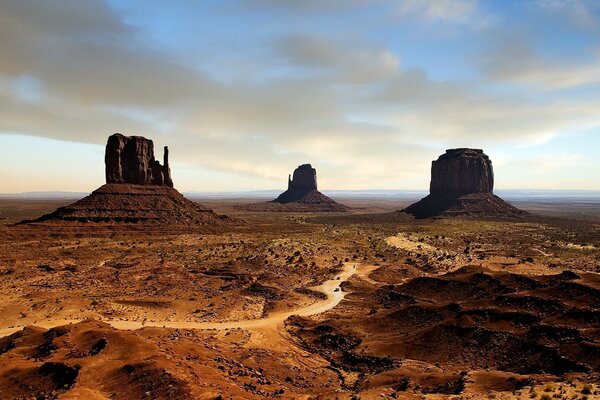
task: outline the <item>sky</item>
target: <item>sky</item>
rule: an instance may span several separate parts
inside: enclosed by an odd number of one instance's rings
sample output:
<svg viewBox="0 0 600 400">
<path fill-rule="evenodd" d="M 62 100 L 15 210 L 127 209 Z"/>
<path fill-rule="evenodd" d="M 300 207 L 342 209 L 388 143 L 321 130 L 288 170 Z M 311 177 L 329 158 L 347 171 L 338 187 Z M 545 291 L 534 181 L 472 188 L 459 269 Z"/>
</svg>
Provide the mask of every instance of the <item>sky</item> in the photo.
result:
<svg viewBox="0 0 600 400">
<path fill-rule="evenodd" d="M 287 188 L 287 175 L 300 164 L 311 163 L 318 171 L 319 189 L 428 189 L 431 162 L 450 147 L 483 148 L 493 161 L 497 189 L 600 189 L 600 0 L 157 0 L 1 0 L 0 13 L 0 192 L 49 191 L 90 191 L 104 183 L 104 147 L 109 134 L 141 135 L 154 140 L 156 150 L 168 144 L 174 185 L 182 191 L 226 191 Z"/>
</svg>

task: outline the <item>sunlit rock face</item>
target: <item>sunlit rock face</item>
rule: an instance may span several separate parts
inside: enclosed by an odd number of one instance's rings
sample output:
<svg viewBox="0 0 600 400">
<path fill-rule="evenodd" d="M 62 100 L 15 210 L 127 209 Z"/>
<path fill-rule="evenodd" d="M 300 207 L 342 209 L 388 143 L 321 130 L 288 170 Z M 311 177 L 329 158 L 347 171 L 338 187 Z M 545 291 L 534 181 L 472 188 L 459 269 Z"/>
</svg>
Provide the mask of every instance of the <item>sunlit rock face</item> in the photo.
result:
<svg viewBox="0 0 600 400">
<path fill-rule="evenodd" d="M 427 218 L 437 216 L 516 216 L 524 213 L 493 194 L 494 176 L 491 159 L 479 149 L 458 148 L 448 150 L 436 160 L 432 162 L 430 190 L 430 195 L 402 210 L 413 215 L 417 218 Z"/>
<path fill-rule="evenodd" d="M 154 146 L 152 140 L 139 136 L 125 136 L 117 133 L 110 136 L 108 139 L 105 152 L 105 161 L 106 183 L 125 183 L 147 185 L 157 185 L 173 187 L 168 160 L 168 149 L 165 145 L 164 151 L 163 166 L 154 157 Z"/>
</svg>

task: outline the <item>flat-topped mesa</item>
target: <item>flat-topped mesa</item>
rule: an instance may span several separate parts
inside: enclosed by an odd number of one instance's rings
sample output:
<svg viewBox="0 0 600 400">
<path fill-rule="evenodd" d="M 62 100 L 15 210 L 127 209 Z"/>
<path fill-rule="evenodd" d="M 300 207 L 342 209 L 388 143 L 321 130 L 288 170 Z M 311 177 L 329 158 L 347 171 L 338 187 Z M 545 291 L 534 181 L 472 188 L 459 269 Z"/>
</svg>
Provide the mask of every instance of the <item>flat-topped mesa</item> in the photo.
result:
<svg viewBox="0 0 600 400">
<path fill-rule="evenodd" d="M 436 160 L 432 162 L 431 173 L 430 194 L 418 202 L 411 205 L 403 210 L 419 218 L 426 218 L 441 215 L 447 216 L 456 215 L 501 216 L 516 216 L 524 213 L 493 194 L 494 178 L 492 163 L 488 156 L 479 149 L 458 148 L 448 150 Z"/>
<path fill-rule="evenodd" d="M 492 164 L 488 156 L 479 149 L 458 148 L 448 150 L 436 160 L 432 162 L 431 174 L 430 193 L 434 195 L 443 194 L 452 194 L 458 196 L 470 193 L 493 193 L 494 178 Z"/>
<path fill-rule="evenodd" d="M 163 166 L 154 156 L 154 146 L 152 140 L 139 136 L 125 136 L 117 133 L 110 136 L 108 139 L 105 152 L 105 161 L 106 183 L 125 183 L 147 185 L 155 185 L 173 187 L 168 160 L 168 148 L 164 146 L 164 153 Z"/>
</svg>

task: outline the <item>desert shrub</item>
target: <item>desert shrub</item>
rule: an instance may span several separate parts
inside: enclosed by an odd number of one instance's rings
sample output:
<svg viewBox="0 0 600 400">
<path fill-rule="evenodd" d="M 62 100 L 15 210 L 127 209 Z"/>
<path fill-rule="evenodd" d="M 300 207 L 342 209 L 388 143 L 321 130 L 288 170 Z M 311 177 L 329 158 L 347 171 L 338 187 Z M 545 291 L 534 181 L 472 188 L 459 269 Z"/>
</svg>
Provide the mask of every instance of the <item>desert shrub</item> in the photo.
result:
<svg viewBox="0 0 600 400">
<path fill-rule="evenodd" d="M 592 393 L 591 390 L 592 389 L 591 385 L 587 384 L 582 388 L 581 392 L 582 394 L 587 395 Z"/>
</svg>

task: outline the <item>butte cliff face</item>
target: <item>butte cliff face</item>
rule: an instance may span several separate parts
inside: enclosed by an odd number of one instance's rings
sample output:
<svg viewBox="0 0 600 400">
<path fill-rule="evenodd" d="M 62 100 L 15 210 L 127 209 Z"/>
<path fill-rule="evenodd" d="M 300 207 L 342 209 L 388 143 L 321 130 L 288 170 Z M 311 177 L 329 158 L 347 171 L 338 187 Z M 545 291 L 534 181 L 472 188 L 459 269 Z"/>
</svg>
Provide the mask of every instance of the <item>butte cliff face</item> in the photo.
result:
<svg viewBox="0 0 600 400">
<path fill-rule="evenodd" d="M 292 208 L 297 211 L 346 211 L 347 207 L 334 201 L 317 190 L 317 178 L 316 169 L 309 164 L 304 164 L 296 168 L 293 173 L 288 179 L 288 189 L 279 196 L 272 202 L 287 205 L 289 204 L 288 208 Z"/>
<path fill-rule="evenodd" d="M 293 175 L 288 176 L 288 189 L 278 197 L 274 202 L 283 203 L 283 204 L 300 200 L 302 198 L 312 191 L 317 191 L 317 183 L 316 170 L 309 164 L 303 164 L 294 170 Z"/>
<path fill-rule="evenodd" d="M 424 218 L 441 215 L 470 215 L 491 216 L 524 214 L 522 212 L 493 194 L 494 178 L 492 163 L 488 156 L 479 149 L 458 148 L 448 150 L 436 160 L 432 162 L 430 190 L 430 194 L 418 202 L 413 204 L 404 210 L 418 218 Z"/>
<path fill-rule="evenodd" d="M 149 223 L 165 225 L 192 227 L 207 227 L 223 225 L 231 221 L 226 217 L 220 216 L 200 204 L 190 201 L 173 188 L 168 157 L 168 149 L 165 145 L 163 165 L 154 158 L 153 141 L 140 136 L 124 136 L 116 133 L 108 138 L 105 154 L 105 162 L 106 184 L 97 189 L 88 196 L 70 205 L 61 208 L 34 221 L 24 221 L 24 223 L 95 223 L 99 224 L 132 223 Z"/>
<path fill-rule="evenodd" d="M 144 185 L 148 184 L 173 187 L 168 159 L 168 148 L 164 146 L 163 166 L 155 158 L 153 141 L 140 136 L 124 136 L 118 133 L 110 136 L 108 139 L 105 152 L 105 165 L 106 183 L 127 183 Z"/>
<path fill-rule="evenodd" d="M 494 178 L 491 159 L 479 149 L 451 149 L 439 157 L 438 160 L 432 162 L 430 192 L 436 195 L 445 194 L 452 194 L 458 196 L 470 193 L 493 193 Z"/>
</svg>

